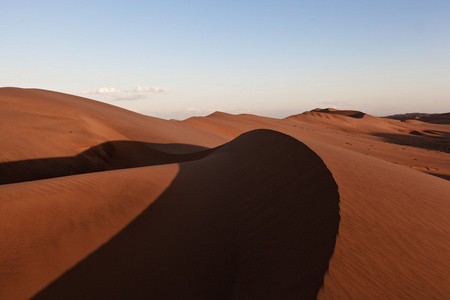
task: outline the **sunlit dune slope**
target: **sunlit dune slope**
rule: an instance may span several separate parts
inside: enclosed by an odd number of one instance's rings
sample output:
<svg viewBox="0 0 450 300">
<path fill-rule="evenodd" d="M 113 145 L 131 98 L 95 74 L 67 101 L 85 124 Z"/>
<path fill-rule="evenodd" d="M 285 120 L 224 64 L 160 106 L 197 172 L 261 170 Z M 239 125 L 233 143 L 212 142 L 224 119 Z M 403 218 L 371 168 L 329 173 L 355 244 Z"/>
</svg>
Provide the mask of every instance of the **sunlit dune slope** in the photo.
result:
<svg viewBox="0 0 450 300">
<path fill-rule="evenodd" d="M 300 140 L 307 138 L 373 157 L 379 158 L 412 169 L 428 173 L 446 179 L 450 179 L 450 131 L 450 125 L 430 124 L 416 121 L 412 124 L 395 120 L 380 118 L 366 114 L 361 118 L 355 118 L 344 115 L 312 111 L 282 119 L 276 119 L 251 115 L 233 115 L 222 113 L 215 113 L 206 117 L 196 117 L 185 120 L 184 124 L 213 132 L 221 136 L 232 138 L 246 131 L 262 128 L 276 130 L 290 135 Z M 415 131 L 425 134 L 416 135 Z"/>
<path fill-rule="evenodd" d="M 337 147 L 309 140 L 304 140 L 325 162 L 332 173 L 339 187 L 341 220 L 334 254 L 330 262 L 329 272 L 326 276 L 324 287 L 319 294 L 318 299 L 445 299 L 450 292 L 450 286 L 446 283 L 450 278 L 450 217 L 450 200 L 450 185 L 448 181 L 378 159 Z"/>
<path fill-rule="evenodd" d="M 97 145 L 110 141 L 118 141 L 127 140 L 154 143 L 169 143 L 196 144 L 203 139 L 203 144 L 210 146 L 222 143 L 223 140 L 205 132 L 191 128 L 187 130 L 174 122 L 146 116 L 125 110 L 114 106 L 84 98 L 55 92 L 34 89 L 0 88 L 0 99 L 1 123 L 0 139 L 2 143 L 2 150 L 0 154 L 0 162 L 27 160 L 29 159 L 73 156 Z M 184 151 L 180 146 L 177 150 Z"/>
<path fill-rule="evenodd" d="M 27 299 L 55 279 L 105 242 L 122 229 L 158 197 L 170 184 L 178 172 L 178 166 L 174 164 L 85 174 L 19 183 L 0 185 L 0 299 Z"/>
</svg>

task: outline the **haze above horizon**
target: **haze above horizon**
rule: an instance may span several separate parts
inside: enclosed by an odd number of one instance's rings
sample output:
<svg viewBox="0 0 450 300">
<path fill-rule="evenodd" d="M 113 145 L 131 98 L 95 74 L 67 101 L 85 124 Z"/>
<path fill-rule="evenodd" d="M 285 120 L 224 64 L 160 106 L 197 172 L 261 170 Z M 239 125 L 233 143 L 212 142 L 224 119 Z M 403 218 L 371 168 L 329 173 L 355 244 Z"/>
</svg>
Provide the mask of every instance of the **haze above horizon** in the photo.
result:
<svg viewBox="0 0 450 300">
<path fill-rule="evenodd" d="M 195 115 L 205 115 L 217 110 L 232 113 L 249 113 L 281 117 L 320 107 L 360 110 L 377 116 L 410 112 L 449 112 L 450 93 L 450 2 L 446 1 L 214 1 L 73 1 L 19 1 L 0 1 L 0 23 L 2 34 L 0 85 L 54 90 L 98 100 L 156 117 L 183 119 Z"/>
</svg>

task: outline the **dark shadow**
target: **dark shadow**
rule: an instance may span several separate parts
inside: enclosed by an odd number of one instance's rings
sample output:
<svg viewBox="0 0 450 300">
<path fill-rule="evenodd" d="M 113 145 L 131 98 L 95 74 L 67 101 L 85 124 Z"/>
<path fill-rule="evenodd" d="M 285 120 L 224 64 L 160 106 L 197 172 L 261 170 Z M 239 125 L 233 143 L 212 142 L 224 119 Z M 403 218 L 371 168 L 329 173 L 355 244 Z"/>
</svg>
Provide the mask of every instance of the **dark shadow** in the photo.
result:
<svg viewBox="0 0 450 300">
<path fill-rule="evenodd" d="M 317 112 L 332 114 L 344 116 L 346 116 L 359 119 L 363 118 L 365 115 L 365 113 L 359 111 L 349 110 L 336 110 L 330 109 L 326 108 L 328 109 L 316 109 L 312 111 Z"/>
<path fill-rule="evenodd" d="M 450 181 L 450 174 L 439 174 L 430 172 L 426 173 L 443 179 L 448 180 Z"/>
<path fill-rule="evenodd" d="M 431 132 L 425 132 L 412 131 L 408 134 L 399 134 L 377 133 L 372 133 L 372 135 L 384 138 L 386 142 L 402 145 L 414 147 L 441 152 L 450 153 L 450 132 L 439 132 L 435 131 Z M 429 136 L 426 134 L 433 134 L 438 136 Z"/>
<path fill-rule="evenodd" d="M 181 163 L 179 173 L 170 186 L 157 200 L 118 234 L 35 296 L 35 299 L 315 299 L 323 281 L 334 247 L 339 224 L 339 197 L 338 188 L 331 174 L 322 160 L 311 150 L 299 141 L 280 133 L 268 130 L 257 130 L 242 135 L 229 143 L 217 148 L 198 160 Z"/>
<path fill-rule="evenodd" d="M 134 141 L 111 141 L 93 147 L 73 157 L 64 157 L 35 159 L 0 163 L 0 184 L 6 184 L 73 175 L 94 172 L 148 166 L 157 165 L 188 161 L 200 158 L 208 154 L 210 150 L 204 147 L 184 144 L 159 144 Z"/>
<path fill-rule="evenodd" d="M 415 130 L 413 130 L 409 132 L 409 134 L 414 135 L 427 137 L 436 138 L 450 138 L 450 134 L 449 132 L 434 130 L 425 130 L 421 131 Z"/>
</svg>

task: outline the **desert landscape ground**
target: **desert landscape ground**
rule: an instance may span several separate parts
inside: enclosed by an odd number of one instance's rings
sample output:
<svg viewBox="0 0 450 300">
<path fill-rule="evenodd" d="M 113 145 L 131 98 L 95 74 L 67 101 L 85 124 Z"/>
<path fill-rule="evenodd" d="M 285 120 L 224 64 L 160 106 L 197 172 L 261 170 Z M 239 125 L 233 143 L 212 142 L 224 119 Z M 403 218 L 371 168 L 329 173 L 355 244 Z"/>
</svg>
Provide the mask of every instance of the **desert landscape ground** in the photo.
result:
<svg viewBox="0 0 450 300">
<path fill-rule="evenodd" d="M 193 117 L 182 121 L 158 119 L 85 98 L 39 89 L 0 88 L 0 299 L 448 299 L 450 292 L 450 127 L 444 114 L 435 124 L 430 116 L 417 115 L 392 118 L 377 117 L 358 111 L 321 108 L 280 119 L 247 114 L 235 115 L 219 112 L 203 117 Z"/>
</svg>

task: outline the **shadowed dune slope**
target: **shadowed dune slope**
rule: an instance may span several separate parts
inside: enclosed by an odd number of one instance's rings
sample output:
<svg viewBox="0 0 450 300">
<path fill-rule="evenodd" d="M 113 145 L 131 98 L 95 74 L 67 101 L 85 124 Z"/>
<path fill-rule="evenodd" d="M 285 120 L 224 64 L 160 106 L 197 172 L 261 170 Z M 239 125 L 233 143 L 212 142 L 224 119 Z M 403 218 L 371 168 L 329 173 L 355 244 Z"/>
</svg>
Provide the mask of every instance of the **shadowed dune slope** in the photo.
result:
<svg viewBox="0 0 450 300">
<path fill-rule="evenodd" d="M 170 186 L 153 204 L 117 235 L 34 297 L 34 299 L 274 299 L 315 299 L 322 284 L 334 246 L 339 223 L 339 196 L 336 183 L 322 160 L 311 150 L 299 141 L 281 133 L 268 130 L 257 130 L 242 135 L 211 152 L 204 158 L 179 164 L 180 170 Z"/>
<path fill-rule="evenodd" d="M 180 162 L 198 159 L 208 154 L 209 150 L 198 151 L 200 149 L 207 149 L 202 147 L 190 145 L 172 144 L 160 145 L 156 144 L 130 141 L 112 141 L 98 145 L 72 157 L 45 158 L 10 162 L 0 163 L 0 184 L 6 184 L 58 177 L 95 172 L 120 169 L 167 164 Z M 189 149 L 198 149 L 196 152 L 181 154 L 176 154 L 163 151 L 169 151 L 174 148 L 180 148 Z"/>
<path fill-rule="evenodd" d="M 325 277 L 324 287 L 320 291 L 318 299 L 446 299 L 450 292 L 450 256 L 450 182 L 418 171 L 415 166 L 428 166 L 418 170 L 427 170 L 433 166 L 438 167 L 442 174 L 449 174 L 449 154 L 410 147 L 403 147 L 373 139 L 368 135 L 355 134 L 358 127 L 354 127 L 353 132 L 344 133 L 311 124 L 310 119 L 288 123 L 278 120 L 252 116 L 227 116 L 221 115 L 220 124 L 229 125 L 222 131 L 217 118 L 207 117 L 195 120 L 195 124 L 233 137 L 234 132 L 260 127 L 274 128 L 301 140 L 323 159 L 339 186 L 341 219 L 335 250 L 330 262 L 329 272 Z M 361 119 L 333 115 L 335 120 L 346 118 L 346 121 L 363 123 L 376 118 L 368 115 Z M 377 120 L 377 123 L 385 123 L 388 130 L 401 122 L 394 120 Z M 334 122 L 341 127 L 343 122 Z M 404 124 L 406 130 L 410 124 Z"/>
</svg>

